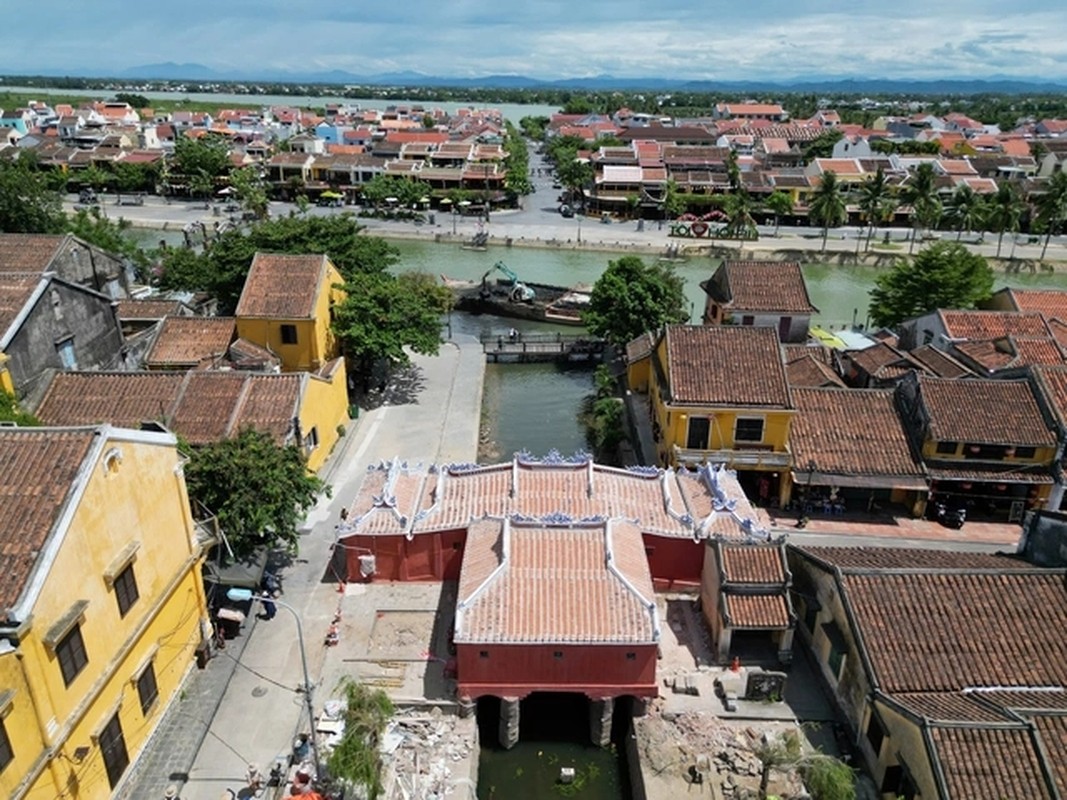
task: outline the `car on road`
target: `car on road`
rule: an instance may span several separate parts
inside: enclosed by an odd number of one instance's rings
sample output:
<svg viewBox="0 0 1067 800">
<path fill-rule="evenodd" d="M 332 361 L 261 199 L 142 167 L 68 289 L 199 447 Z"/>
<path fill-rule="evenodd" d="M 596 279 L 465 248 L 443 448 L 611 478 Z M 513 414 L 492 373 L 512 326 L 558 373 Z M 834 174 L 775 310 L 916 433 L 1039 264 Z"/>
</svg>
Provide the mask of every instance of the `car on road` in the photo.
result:
<svg viewBox="0 0 1067 800">
<path fill-rule="evenodd" d="M 565 218 L 570 218 L 574 217 L 574 211 L 572 207 L 566 204 L 564 204 L 559 207 L 559 213 Z"/>
</svg>

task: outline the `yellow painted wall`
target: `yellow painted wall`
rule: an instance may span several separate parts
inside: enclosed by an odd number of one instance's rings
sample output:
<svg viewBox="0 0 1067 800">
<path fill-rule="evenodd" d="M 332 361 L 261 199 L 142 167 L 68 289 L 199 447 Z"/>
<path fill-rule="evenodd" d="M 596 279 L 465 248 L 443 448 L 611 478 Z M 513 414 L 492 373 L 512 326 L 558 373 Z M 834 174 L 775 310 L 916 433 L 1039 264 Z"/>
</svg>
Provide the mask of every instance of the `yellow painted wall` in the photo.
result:
<svg viewBox="0 0 1067 800">
<path fill-rule="evenodd" d="M 309 470 L 317 472 L 326 461 L 340 437 L 337 428 L 346 424 L 348 420 L 347 376 L 343 359 L 338 359 L 336 366 L 329 378 L 310 375 L 300 409 L 300 424 L 305 437 L 313 428 L 317 430 L 318 446 L 307 452 Z"/>
<path fill-rule="evenodd" d="M 627 384 L 631 391 L 643 393 L 647 393 L 649 389 L 651 366 L 651 357 L 647 356 L 627 365 Z"/>
<path fill-rule="evenodd" d="M 657 370 L 649 368 L 649 395 L 654 417 L 661 435 L 657 441 L 657 449 L 661 463 L 674 466 L 674 446 L 687 449 L 689 419 L 693 417 L 711 418 L 708 446 L 700 449 L 715 450 L 734 450 L 738 444 L 734 441 L 735 424 L 738 417 L 759 418 L 764 421 L 762 441 L 756 442 L 742 442 L 742 448 L 756 448 L 779 453 L 787 452 L 790 427 L 794 411 L 785 409 L 705 407 L 676 405 L 667 402 L 664 397 L 666 393 L 660 386 L 660 375 Z M 657 362 L 667 369 L 666 347 L 665 340 L 661 340 L 656 350 Z M 767 470 L 782 471 L 780 465 Z"/>
<path fill-rule="evenodd" d="M 0 390 L 14 396 L 15 390 L 12 376 L 7 366 L 7 363 L 10 357 L 0 351 Z"/>
<path fill-rule="evenodd" d="M 34 767 L 37 760 L 42 758 L 45 745 L 35 711 L 34 701 L 25 679 L 20 661 L 15 652 L 0 655 L 0 721 L 12 745 L 13 760 L 0 771 L 0 797 L 13 797 L 20 782 Z M 37 783 L 43 797 L 56 797 L 59 793 L 51 771 L 46 770 Z"/>
<path fill-rule="evenodd" d="M 193 663 L 207 613 L 185 487 L 175 446 L 110 439 L 99 453 L 62 545 L 51 565 L 32 613 L 32 626 L 19 644 L 27 676 L 40 699 L 46 739 L 60 752 L 52 767 L 73 798 L 105 798 L 111 793 L 96 735 L 118 710 L 131 764 L 135 759 Z M 57 658 L 42 640 L 49 629 L 78 601 L 87 601 L 80 628 L 88 659 L 88 665 L 65 687 Z M 103 576 L 121 560 L 132 542 L 140 542 L 132 561 L 139 596 L 125 616 L 120 615 L 115 594 Z M 143 715 L 135 681 L 151 660 L 155 671 L 160 699 Z M 90 747 L 89 755 L 77 765 L 72 762 L 77 747 Z M 35 794 L 42 782 L 52 780 L 47 772 L 32 781 Z"/>
<path fill-rule="evenodd" d="M 327 261 L 326 273 L 318 289 L 313 319 L 269 319 L 258 317 L 237 317 L 237 335 L 269 349 L 281 358 L 283 371 L 315 371 L 328 361 L 340 355 L 339 343 L 332 332 L 330 311 L 331 306 L 344 300 L 344 292 L 336 287 L 344 281 L 334 266 Z M 282 325 L 292 325 L 296 327 L 297 344 L 285 344 L 282 340 Z"/>
<path fill-rule="evenodd" d="M 875 782 L 880 787 L 887 766 L 904 762 L 922 797 L 935 799 L 938 795 L 932 769 L 920 727 L 909 718 L 883 703 L 877 702 L 875 707 L 886 729 L 888 735 L 881 748 L 881 756 L 874 771 Z"/>
</svg>

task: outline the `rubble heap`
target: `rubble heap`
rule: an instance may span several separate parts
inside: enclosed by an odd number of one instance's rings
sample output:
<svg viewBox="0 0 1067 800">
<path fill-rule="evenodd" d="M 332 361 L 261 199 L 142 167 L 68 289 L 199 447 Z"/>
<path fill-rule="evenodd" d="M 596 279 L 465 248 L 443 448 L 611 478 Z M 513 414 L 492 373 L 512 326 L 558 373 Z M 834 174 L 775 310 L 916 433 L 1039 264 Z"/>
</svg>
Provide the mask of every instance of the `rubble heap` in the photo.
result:
<svg viewBox="0 0 1067 800">
<path fill-rule="evenodd" d="M 385 791 L 383 797 L 387 800 L 407 800 L 411 798 L 426 798 L 433 800 L 446 797 L 459 784 L 469 782 L 469 760 L 476 757 L 476 731 L 474 720 L 443 714 L 439 707 L 398 710 L 388 724 L 381 743 Z M 456 796 L 468 796 L 465 790 Z"/>
</svg>

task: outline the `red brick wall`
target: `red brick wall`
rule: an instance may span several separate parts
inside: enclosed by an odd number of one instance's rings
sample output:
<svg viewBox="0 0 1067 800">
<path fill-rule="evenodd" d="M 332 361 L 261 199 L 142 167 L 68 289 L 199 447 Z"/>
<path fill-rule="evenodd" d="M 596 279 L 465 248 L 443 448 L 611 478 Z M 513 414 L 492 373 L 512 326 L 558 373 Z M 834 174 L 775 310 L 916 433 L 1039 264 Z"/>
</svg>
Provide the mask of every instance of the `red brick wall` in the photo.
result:
<svg viewBox="0 0 1067 800">
<path fill-rule="evenodd" d="M 414 536 L 410 541 L 405 536 L 353 536 L 343 540 L 346 554 L 347 573 L 349 582 L 361 582 L 366 580 L 360 576 L 359 557 L 369 552 L 376 556 L 376 570 L 373 581 L 427 581 L 458 580 L 466 534 L 463 530 Z"/>
</svg>

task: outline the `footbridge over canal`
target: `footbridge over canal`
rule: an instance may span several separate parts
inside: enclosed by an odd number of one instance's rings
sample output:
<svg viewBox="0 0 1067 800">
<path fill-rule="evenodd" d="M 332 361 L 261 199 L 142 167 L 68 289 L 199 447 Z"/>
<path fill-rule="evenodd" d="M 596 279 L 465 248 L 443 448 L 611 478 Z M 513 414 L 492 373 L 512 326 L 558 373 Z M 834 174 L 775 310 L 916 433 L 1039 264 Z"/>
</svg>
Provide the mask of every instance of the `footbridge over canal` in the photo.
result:
<svg viewBox="0 0 1067 800">
<path fill-rule="evenodd" d="M 525 333 L 512 329 L 511 333 L 495 335 L 484 334 L 480 340 L 487 359 L 492 362 L 511 363 L 547 362 L 554 361 L 594 363 L 601 360 L 607 345 L 603 340 L 588 335 L 549 333 Z"/>
</svg>

